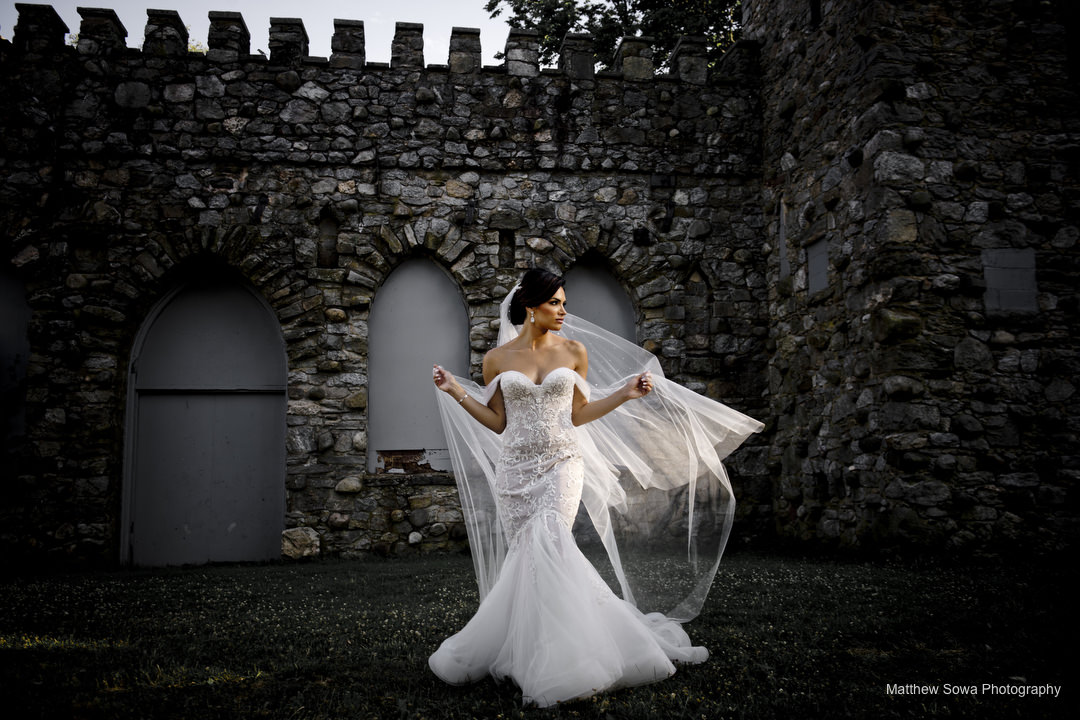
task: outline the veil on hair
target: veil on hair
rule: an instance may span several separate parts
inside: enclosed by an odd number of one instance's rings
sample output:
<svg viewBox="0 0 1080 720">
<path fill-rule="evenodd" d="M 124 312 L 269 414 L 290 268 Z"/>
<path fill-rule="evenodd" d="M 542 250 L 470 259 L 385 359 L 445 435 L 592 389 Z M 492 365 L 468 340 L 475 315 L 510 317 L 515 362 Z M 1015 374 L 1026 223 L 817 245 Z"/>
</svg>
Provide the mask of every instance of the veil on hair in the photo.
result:
<svg viewBox="0 0 1080 720">
<path fill-rule="evenodd" d="M 588 527 L 580 513 L 574 531 L 581 548 L 624 598 L 644 612 L 657 611 L 681 623 L 699 614 L 718 567 L 731 528 L 735 502 L 722 460 L 764 425 L 754 419 L 666 379 L 654 355 L 620 337 L 578 317 L 568 314 L 560 334 L 583 343 L 589 354 L 588 397 L 605 397 L 645 370 L 652 372 L 654 389 L 647 397 L 626 403 L 600 419 L 576 428 L 585 466 L 582 502 L 592 527 Z M 435 389 L 456 479 L 481 598 L 495 585 L 507 548 L 494 492 L 496 462 L 501 451 L 501 436 L 482 426 L 447 394 Z M 521 329 L 509 321 L 509 304 L 517 288 L 516 284 L 500 306 L 499 346 L 515 338 Z M 457 377 L 465 391 L 486 404 L 497 384 L 485 388 L 465 378 Z M 598 558 L 589 553 L 592 547 L 604 549 Z"/>
</svg>

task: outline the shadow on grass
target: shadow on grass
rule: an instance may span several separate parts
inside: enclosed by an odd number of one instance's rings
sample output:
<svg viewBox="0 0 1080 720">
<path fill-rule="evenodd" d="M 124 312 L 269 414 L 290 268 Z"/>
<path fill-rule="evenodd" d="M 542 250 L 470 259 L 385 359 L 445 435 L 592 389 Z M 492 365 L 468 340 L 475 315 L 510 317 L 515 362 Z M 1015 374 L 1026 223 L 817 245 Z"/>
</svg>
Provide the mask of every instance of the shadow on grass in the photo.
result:
<svg viewBox="0 0 1080 720">
<path fill-rule="evenodd" d="M 707 646 L 713 654 L 704 665 L 684 667 L 670 680 L 542 710 L 521 707 L 521 693 L 511 684 L 487 680 L 462 689 L 442 684 L 427 670 L 427 655 L 469 619 L 478 602 L 469 558 L 459 555 L 402 559 L 217 566 L 164 570 L 9 577 L 0 582 L 0 692 L 5 718 L 493 718 L 540 717 L 625 718 L 783 718 L 797 717 L 952 718 L 1072 717 L 1077 706 L 1075 685 L 1077 621 L 1066 609 L 1066 579 L 1049 567 L 983 562 L 965 565 L 845 562 L 733 553 L 726 557 L 702 615 L 686 627 L 695 643 Z M 1060 697 L 1004 694 L 1005 687 L 1060 686 Z"/>
</svg>

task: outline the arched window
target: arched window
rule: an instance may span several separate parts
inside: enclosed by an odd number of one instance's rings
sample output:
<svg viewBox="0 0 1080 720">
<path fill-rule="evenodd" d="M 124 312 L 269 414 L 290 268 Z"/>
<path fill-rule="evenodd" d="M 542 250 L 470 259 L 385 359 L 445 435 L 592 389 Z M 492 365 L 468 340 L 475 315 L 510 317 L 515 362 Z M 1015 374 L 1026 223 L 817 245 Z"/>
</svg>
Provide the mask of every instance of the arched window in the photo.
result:
<svg viewBox="0 0 1080 720">
<path fill-rule="evenodd" d="M 136 340 L 130 367 L 122 560 L 139 565 L 155 565 L 276 559 L 280 556 L 280 534 L 284 526 L 286 398 L 287 364 L 283 339 L 276 316 L 252 288 L 225 274 L 209 273 L 166 296 L 148 316 Z"/>
<path fill-rule="evenodd" d="M 574 265 L 564 276 L 568 311 L 600 326 L 632 342 L 637 342 L 635 315 L 632 302 L 622 287 L 603 262 L 595 259 L 585 258 Z"/>
<path fill-rule="evenodd" d="M 450 469 L 447 446 L 440 422 L 431 376 L 434 362 L 457 375 L 469 375 L 469 318 L 460 291 L 451 278 L 430 260 L 412 259 L 403 263 L 392 272 L 374 297 L 369 322 L 369 376 L 368 472 L 418 472 Z"/>
</svg>

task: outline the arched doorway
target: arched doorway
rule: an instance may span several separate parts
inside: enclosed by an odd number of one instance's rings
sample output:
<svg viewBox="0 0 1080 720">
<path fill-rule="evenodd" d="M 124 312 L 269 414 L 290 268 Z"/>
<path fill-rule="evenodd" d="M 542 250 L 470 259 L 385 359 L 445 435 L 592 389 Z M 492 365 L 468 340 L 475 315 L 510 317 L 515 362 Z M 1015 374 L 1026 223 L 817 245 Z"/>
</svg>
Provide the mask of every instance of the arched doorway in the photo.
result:
<svg viewBox="0 0 1080 720">
<path fill-rule="evenodd" d="M 139 565 L 168 565 L 217 561 L 249 561 L 280 557 L 280 536 L 284 522 L 285 429 L 287 364 L 282 333 L 273 312 L 251 287 L 222 272 L 214 272 L 186 284 L 163 299 L 147 318 L 135 342 L 130 369 L 126 451 L 122 561 Z"/>
<path fill-rule="evenodd" d="M 571 267 L 564 275 L 568 311 L 589 321 L 632 342 L 637 342 L 635 315 L 633 305 L 624 289 L 602 261 L 586 257 Z"/>
<path fill-rule="evenodd" d="M 460 291 L 451 278 L 431 261 L 419 258 L 405 261 L 391 273 L 374 298 L 369 321 L 369 383 L 368 472 L 420 472 L 428 470 L 451 470 L 431 379 L 432 364 L 437 363 L 459 376 L 469 373 L 469 319 Z"/>
</svg>

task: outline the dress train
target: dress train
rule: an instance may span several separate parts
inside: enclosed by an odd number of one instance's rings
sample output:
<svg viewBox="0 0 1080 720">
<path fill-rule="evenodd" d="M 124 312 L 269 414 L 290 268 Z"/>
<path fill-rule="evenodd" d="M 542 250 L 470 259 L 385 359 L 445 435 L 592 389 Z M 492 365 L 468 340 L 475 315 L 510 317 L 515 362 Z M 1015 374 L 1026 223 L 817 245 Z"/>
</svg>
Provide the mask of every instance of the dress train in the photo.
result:
<svg viewBox="0 0 1080 720">
<path fill-rule="evenodd" d="M 666 678 L 675 672 L 673 661 L 696 664 L 707 660 L 708 650 L 693 646 L 683 627 L 659 613 L 644 614 L 614 594 L 579 549 L 563 518 L 553 511 L 534 517 L 521 531 L 507 553 L 501 574 L 473 617 L 460 632 L 444 641 L 428 663 L 436 675 L 450 684 L 465 684 L 488 676 L 511 679 L 522 689 L 523 701 L 543 707 L 621 687 L 645 684 Z"/>
</svg>

